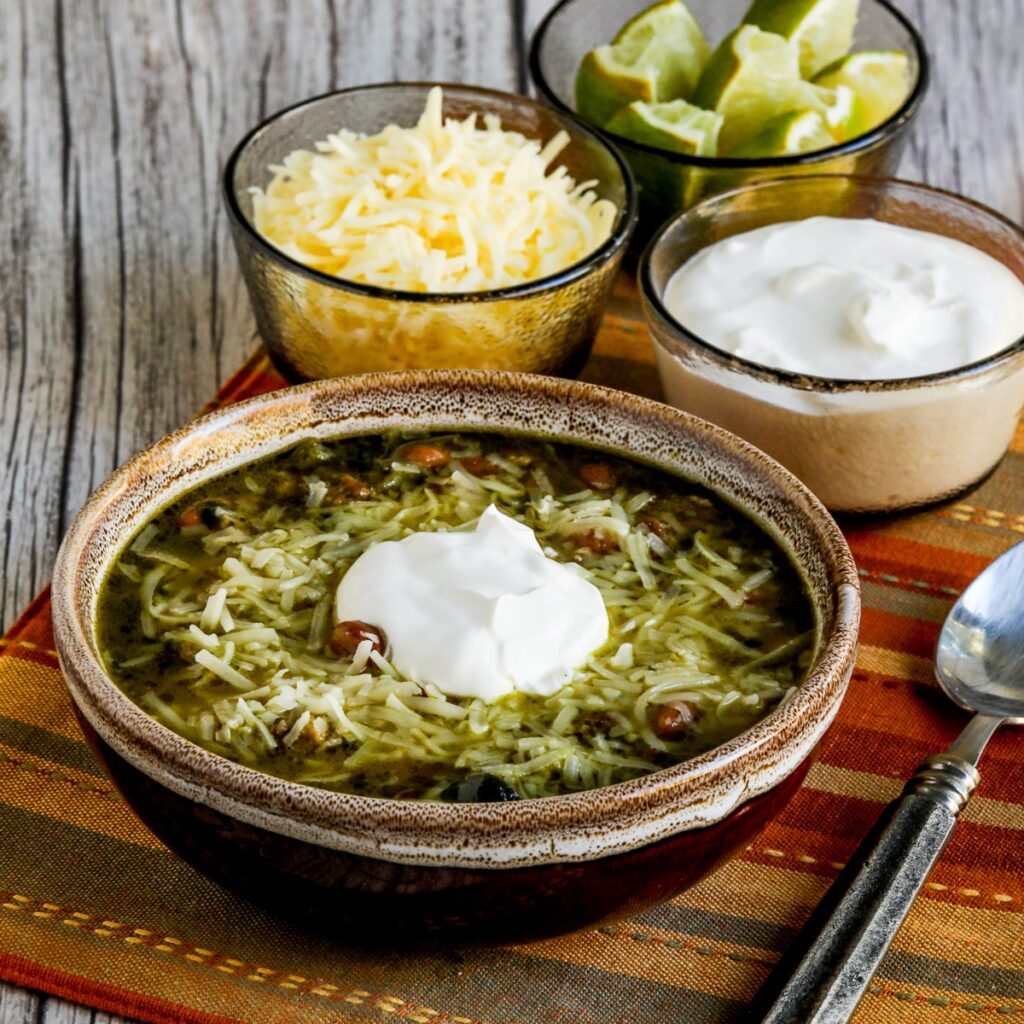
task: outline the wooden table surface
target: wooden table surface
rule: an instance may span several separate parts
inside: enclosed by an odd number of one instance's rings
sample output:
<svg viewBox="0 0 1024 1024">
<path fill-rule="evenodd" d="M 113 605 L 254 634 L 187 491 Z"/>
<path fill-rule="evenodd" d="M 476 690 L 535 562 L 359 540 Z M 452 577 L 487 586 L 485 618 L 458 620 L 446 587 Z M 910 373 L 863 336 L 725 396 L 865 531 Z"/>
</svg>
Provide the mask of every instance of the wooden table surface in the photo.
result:
<svg viewBox="0 0 1024 1024">
<path fill-rule="evenodd" d="M 220 164 L 241 133 L 272 111 L 333 88 L 379 80 L 450 80 L 520 91 L 526 89 L 525 43 L 551 0 L 63 0 L 5 0 L 0 7 L 0 376 L 0 627 L 6 627 L 48 579 L 57 544 L 77 508 L 110 471 L 135 451 L 190 418 L 258 341 L 219 199 Z M 897 0 L 923 32 L 933 61 L 932 85 L 900 173 L 966 194 L 1018 220 L 1024 216 L 1024 67 L 1020 52 L 1023 0 Z M 108 1022 L 118 1019 L 9 986 L 0 986 L 0 1024 Z"/>
</svg>

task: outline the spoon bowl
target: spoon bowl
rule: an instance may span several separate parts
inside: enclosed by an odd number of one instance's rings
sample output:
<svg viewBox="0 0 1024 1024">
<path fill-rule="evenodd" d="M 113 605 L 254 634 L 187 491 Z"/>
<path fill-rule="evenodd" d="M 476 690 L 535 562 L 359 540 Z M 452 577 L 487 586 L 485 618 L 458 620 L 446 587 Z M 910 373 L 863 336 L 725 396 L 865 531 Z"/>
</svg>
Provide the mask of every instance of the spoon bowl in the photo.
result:
<svg viewBox="0 0 1024 1024">
<path fill-rule="evenodd" d="M 962 708 L 1015 724 L 1024 724 L 1024 542 L 1020 542 L 998 558 L 966 589 L 947 616 L 937 643 L 935 674 L 944 691 Z"/>
</svg>

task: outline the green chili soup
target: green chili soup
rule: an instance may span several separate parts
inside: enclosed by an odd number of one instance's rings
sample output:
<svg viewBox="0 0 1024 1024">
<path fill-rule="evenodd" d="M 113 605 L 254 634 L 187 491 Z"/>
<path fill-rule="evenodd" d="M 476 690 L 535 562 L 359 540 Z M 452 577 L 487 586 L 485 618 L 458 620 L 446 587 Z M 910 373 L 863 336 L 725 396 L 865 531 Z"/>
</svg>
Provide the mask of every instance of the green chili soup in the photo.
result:
<svg viewBox="0 0 1024 1024">
<path fill-rule="evenodd" d="M 281 777 L 328 789 L 392 798 L 479 800 L 539 797 L 603 786 L 643 775 L 712 749 L 749 727 L 790 695 L 805 677 L 814 649 L 813 611 L 804 587 L 782 550 L 756 525 L 712 493 L 675 475 L 587 448 L 510 435 L 457 433 L 389 435 L 305 443 L 212 480 L 166 508 L 136 534 L 113 565 L 99 596 L 97 638 L 109 674 L 129 697 L 166 726 L 213 752 Z M 335 622 L 335 594 L 342 577 L 365 550 L 422 531 L 471 530 L 490 505 L 532 529 L 546 557 L 568 564 L 598 589 L 608 615 L 608 637 L 552 696 L 515 692 L 492 701 L 447 695 L 430 681 L 405 678 L 392 663 L 385 633 L 371 622 Z"/>
</svg>

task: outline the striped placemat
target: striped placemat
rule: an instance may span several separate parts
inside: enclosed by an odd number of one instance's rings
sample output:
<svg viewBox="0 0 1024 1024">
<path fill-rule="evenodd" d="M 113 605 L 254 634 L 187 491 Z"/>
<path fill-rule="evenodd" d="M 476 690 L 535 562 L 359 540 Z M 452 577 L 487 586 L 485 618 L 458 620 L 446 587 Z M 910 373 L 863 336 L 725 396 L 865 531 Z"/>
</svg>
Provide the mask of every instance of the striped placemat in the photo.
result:
<svg viewBox="0 0 1024 1024">
<path fill-rule="evenodd" d="M 183 864 L 140 825 L 101 773 L 75 724 L 52 648 L 48 595 L 41 595 L 0 643 L 0 978 L 150 1021 L 321 1022 L 399 1019 L 431 1024 L 650 1024 L 731 1021 L 881 809 L 925 755 L 946 746 L 965 721 L 932 682 L 931 651 L 949 603 L 990 560 L 1024 535 L 1024 430 L 1019 430 L 1010 455 L 975 492 L 934 510 L 845 528 L 863 579 L 865 604 L 860 655 L 850 692 L 806 784 L 782 815 L 742 854 L 696 888 L 639 918 L 563 939 L 506 949 L 420 954 L 365 948 L 356 934 L 333 941 L 306 933 L 227 893 Z M 957 1024 L 982 1017 L 1024 1017 L 1024 742 L 1008 728 L 995 737 L 982 763 L 982 784 L 854 1019 L 860 1024 Z M 622 279 L 584 378 L 658 397 L 660 388 L 631 282 Z M 222 390 L 218 404 L 282 386 L 263 355 L 256 355 Z"/>
</svg>

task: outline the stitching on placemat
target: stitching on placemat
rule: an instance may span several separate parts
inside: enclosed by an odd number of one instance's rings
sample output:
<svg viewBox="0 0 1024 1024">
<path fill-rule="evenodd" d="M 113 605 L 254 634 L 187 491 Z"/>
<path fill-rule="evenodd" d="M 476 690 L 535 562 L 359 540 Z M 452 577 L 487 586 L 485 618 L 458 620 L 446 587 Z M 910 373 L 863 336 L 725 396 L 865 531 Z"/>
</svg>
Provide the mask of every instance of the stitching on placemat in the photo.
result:
<svg viewBox="0 0 1024 1024">
<path fill-rule="evenodd" d="M 702 942 L 654 936 L 647 932 L 612 926 L 604 926 L 596 930 L 601 934 L 613 938 L 624 938 L 647 945 L 661 945 L 671 949 L 692 952 L 702 956 L 723 958 L 739 963 L 751 963 L 767 969 L 774 968 L 778 959 L 749 954 L 738 950 L 721 950 Z M 873 995 L 893 998 L 902 1002 L 912 1002 L 939 1008 L 958 1009 L 980 1012 L 994 1012 L 1004 1015 L 1015 1015 L 1024 1005 L 1002 1004 L 983 1004 L 971 999 L 962 1000 L 942 996 L 928 995 L 875 982 L 869 985 L 867 991 Z"/>
<path fill-rule="evenodd" d="M 0 891 L 0 908 L 28 915 L 37 919 L 54 921 L 68 927 L 88 930 L 98 937 L 118 939 L 129 945 L 142 946 L 260 984 L 271 984 L 289 991 L 296 991 L 335 1001 L 367 1006 L 389 1015 L 423 1024 L 485 1024 L 478 1019 L 455 1015 L 410 1003 L 400 997 L 340 986 L 322 980 L 246 962 L 156 931 L 85 913 L 9 891 Z M 752 963 L 767 969 L 774 966 L 776 959 L 735 950 L 719 949 L 701 942 L 655 936 L 650 933 L 605 925 L 596 931 L 602 935 L 725 959 L 740 963 Z M 1014 1015 L 1023 1007 L 1009 1004 L 983 1004 L 971 999 L 952 999 L 942 996 L 931 996 L 874 982 L 867 990 L 871 994 L 943 1008 Z"/>
<path fill-rule="evenodd" d="M 626 928 L 610 925 L 598 927 L 597 931 L 603 935 L 616 938 L 626 938 L 636 942 L 654 945 L 662 945 L 670 949 L 696 953 L 702 956 L 717 957 L 743 963 L 754 963 L 767 968 L 774 967 L 778 959 L 741 952 L 716 948 L 704 942 L 655 936 L 645 931 L 636 931 Z"/>
<path fill-rule="evenodd" d="M 84 780 L 76 780 L 59 768 L 52 769 L 44 768 L 30 760 L 15 758 L 0 749 L 0 765 L 5 764 L 21 769 L 43 780 L 69 784 L 81 791 L 98 795 L 111 802 L 119 802 L 121 798 L 119 793 L 113 789 L 107 789 Z"/>
<path fill-rule="evenodd" d="M 894 586 L 908 587 L 914 590 L 932 592 L 943 596 L 956 597 L 960 595 L 961 590 L 950 586 L 936 584 L 931 582 L 903 577 L 888 573 L 883 573 L 858 566 L 857 572 L 861 578 Z"/>
<path fill-rule="evenodd" d="M 1024 515 L 1007 513 L 997 510 L 982 508 L 966 504 L 959 504 L 941 511 L 940 515 L 958 522 L 965 522 L 995 528 L 1008 530 L 1019 533 L 1024 533 Z"/>
<path fill-rule="evenodd" d="M 249 963 L 203 947 L 190 945 L 180 939 L 152 930 L 89 914 L 6 890 L 0 890 L 0 908 L 55 922 L 71 928 L 86 930 L 99 937 L 117 939 L 131 946 L 142 946 L 260 984 L 270 984 L 286 990 L 352 1004 L 365 1005 L 396 1018 L 424 1024 L 487 1024 L 481 1019 L 452 1014 L 411 1003 L 399 997 L 335 984 L 319 979 Z"/>
<path fill-rule="evenodd" d="M 982 1013 L 993 1012 L 1003 1015 L 1015 1015 L 1024 1008 L 1023 1003 L 1009 1004 L 992 1003 L 984 1004 L 972 999 L 961 999 L 935 995 L 931 996 L 881 983 L 873 982 L 867 987 L 867 992 L 872 995 L 887 996 L 906 1003 L 914 1003 L 948 1009 L 959 1009 Z"/>
<path fill-rule="evenodd" d="M 48 656 L 56 660 L 58 658 L 58 654 L 56 650 L 42 647 L 32 642 L 15 638 L 16 639 L 0 638 L 0 650 L 5 648 L 11 651 L 19 647 L 31 651 Z"/>
<path fill-rule="evenodd" d="M 825 865 L 837 871 L 841 871 L 846 865 L 845 863 L 816 857 L 805 853 L 798 854 L 773 848 L 756 848 L 752 846 L 746 846 L 745 852 L 759 854 L 775 859 L 791 858 L 808 865 L 819 864 Z M 971 887 L 962 887 L 958 888 L 935 882 L 926 882 L 924 888 L 938 892 L 946 892 L 959 896 L 973 899 L 982 895 L 981 890 Z M 987 897 L 998 903 L 1010 903 L 1019 898 L 1004 892 L 993 892 Z"/>
<path fill-rule="evenodd" d="M 66 926 L 90 929 L 96 936 L 118 938 L 130 945 L 142 945 L 170 955 L 179 955 L 189 960 L 261 984 L 271 983 L 290 991 L 299 991 L 336 1001 L 369 1006 L 383 1013 L 422 1024 L 482 1024 L 481 1021 L 412 1004 L 398 997 L 355 988 L 344 988 L 327 982 L 252 964 L 197 946 L 189 946 L 180 939 L 108 919 L 103 919 L 19 894 L 0 892 L 0 907 L 47 920 L 57 919 Z M 776 960 L 733 950 L 720 950 L 702 943 L 655 936 L 645 932 L 606 926 L 597 930 L 602 935 L 693 952 L 703 956 L 715 956 L 741 963 L 754 963 L 767 969 L 773 967 Z M 868 988 L 868 993 L 940 1008 L 961 1009 L 976 1012 L 994 1012 L 1004 1015 L 1016 1014 L 1020 1006 L 1001 1003 L 983 1004 L 975 1000 L 932 996 L 873 982 Z"/>
</svg>

